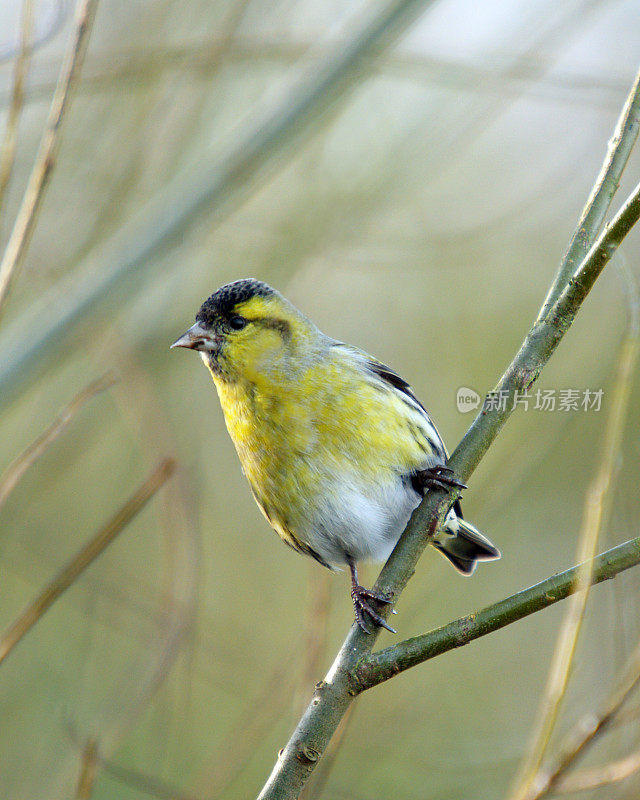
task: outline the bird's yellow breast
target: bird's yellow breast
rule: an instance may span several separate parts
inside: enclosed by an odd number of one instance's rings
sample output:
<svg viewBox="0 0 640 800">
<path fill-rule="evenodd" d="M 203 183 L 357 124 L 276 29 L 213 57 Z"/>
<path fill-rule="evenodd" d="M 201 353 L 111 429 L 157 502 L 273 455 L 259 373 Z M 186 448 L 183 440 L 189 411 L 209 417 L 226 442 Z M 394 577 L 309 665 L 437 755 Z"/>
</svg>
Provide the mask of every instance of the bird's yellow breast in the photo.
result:
<svg viewBox="0 0 640 800">
<path fill-rule="evenodd" d="M 365 379 L 361 368 L 347 357 L 319 357 L 293 375 L 282 369 L 255 377 L 251 381 L 241 378 L 230 383 L 213 374 L 228 430 L 257 501 L 271 524 L 284 539 L 300 549 L 314 536 L 309 528 L 320 503 L 325 502 L 345 484 L 362 486 L 373 494 L 381 481 L 391 481 L 401 474 L 425 464 L 424 450 L 414 435 L 407 436 L 407 428 L 415 424 L 414 416 L 394 390 Z"/>
</svg>

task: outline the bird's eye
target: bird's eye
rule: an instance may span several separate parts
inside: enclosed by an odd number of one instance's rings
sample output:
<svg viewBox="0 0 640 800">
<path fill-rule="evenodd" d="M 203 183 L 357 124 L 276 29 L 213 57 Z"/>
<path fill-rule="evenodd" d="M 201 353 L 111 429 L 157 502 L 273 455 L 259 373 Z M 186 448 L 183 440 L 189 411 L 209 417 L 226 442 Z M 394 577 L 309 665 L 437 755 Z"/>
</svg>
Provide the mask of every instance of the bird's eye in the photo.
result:
<svg viewBox="0 0 640 800">
<path fill-rule="evenodd" d="M 238 315 L 233 315 L 229 320 L 229 324 L 232 329 L 236 330 L 240 330 L 244 328 L 247 324 L 248 320 L 243 317 Z"/>
</svg>

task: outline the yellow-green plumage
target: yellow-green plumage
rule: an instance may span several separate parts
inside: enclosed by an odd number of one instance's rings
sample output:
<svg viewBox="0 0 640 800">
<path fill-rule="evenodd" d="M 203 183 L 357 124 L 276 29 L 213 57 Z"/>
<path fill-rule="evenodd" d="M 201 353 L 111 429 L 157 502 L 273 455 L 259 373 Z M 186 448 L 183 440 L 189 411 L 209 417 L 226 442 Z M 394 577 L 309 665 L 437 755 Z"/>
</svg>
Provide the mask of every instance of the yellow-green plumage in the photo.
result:
<svg viewBox="0 0 640 800">
<path fill-rule="evenodd" d="M 193 327 L 174 344 L 199 349 L 216 385 L 227 427 L 256 500 L 274 529 L 288 544 L 330 566 L 369 558 L 386 559 L 429 483 L 425 476 L 446 461 L 446 450 L 435 427 L 406 382 L 387 367 L 361 351 L 326 336 L 279 293 L 259 281 L 247 279 L 222 287 L 202 305 Z M 499 557 L 498 551 L 463 518 L 456 503 L 434 543 L 462 573 L 470 574 L 477 560 Z"/>
<path fill-rule="evenodd" d="M 305 331 L 306 346 L 312 351 L 302 365 L 288 363 L 288 356 L 279 367 L 248 380 L 243 375 L 232 381 L 213 372 L 227 427 L 257 501 L 269 521 L 285 540 L 302 550 L 313 549 L 313 532 L 308 529 L 309 511 L 332 495 L 339 495 L 343 484 L 358 483 L 367 486 L 372 497 L 387 480 L 385 473 L 390 469 L 398 476 L 425 465 L 425 445 L 414 437 L 416 421 L 408 417 L 406 406 L 394 392 L 380 390 L 364 378 L 360 357 L 353 351 L 341 351 L 326 342 L 312 348 L 313 334 Z M 292 342 L 290 346 L 294 356 L 301 342 Z"/>
</svg>

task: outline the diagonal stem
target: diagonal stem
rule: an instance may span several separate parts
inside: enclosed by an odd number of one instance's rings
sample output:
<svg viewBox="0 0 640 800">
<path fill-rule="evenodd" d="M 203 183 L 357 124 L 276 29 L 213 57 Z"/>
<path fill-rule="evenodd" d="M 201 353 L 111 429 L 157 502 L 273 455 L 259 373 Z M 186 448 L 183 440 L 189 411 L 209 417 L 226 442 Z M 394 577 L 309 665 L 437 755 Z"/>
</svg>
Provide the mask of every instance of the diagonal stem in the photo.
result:
<svg viewBox="0 0 640 800">
<path fill-rule="evenodd" d="M 13 172 L 18 141 L 18 132 L 20 117 L 24 102 L 25 86 L 29 70 L 33 43 L 33 33 L 34 11 L 32 0 L 22 0 L 22 12 L 20 46 L 15 63 L 12 95 L 7 118 L 5 134 L 0 150 L 0 212 L 2 207 Z"/>
<path fill-rule="evenodd" d="M 577 266 L 583 259 L 601 227 L 614 195 L 618 187 L 621 176 L 637 138 L 640 127 L 640 71 L 639 71 L 620 115 L 599 174 L 572 238 L 568 249 L 561 263 L 553 283 L 541 308 L 538 320 L 543 319 L 560 295 Z"/>
<path fill-rule="evenodd" d="M 587 493 L 578 543 L 578 560 L 585 563 L 576 579 L 578 589 L 570 600 L 559 632 L 539 713 L 539 720 L 531 743 L 524 758 L 511 796 L 512 800 L 526 800 L 534 787 L 557 722 L 563 700 L 567 690 L 578 641 L 585 615 L 591 582 L 589 562 L 595 554 L 600 534 L 610 511 L 615 485 L 615 474 L 627 418 L 632 380 L 640 343 L 636 320 L 636 307 L 631 299 L 629 330 L 622 342 L 617 358 L 615 381 L 602 437 L 602 453 L 598 467 Z"/>
<path fill-rule="evenodd" d="M 97 0 L 79 0 L 76 13 L 73 41 L 67 53 L 61 70 L 37 156 L 22 202 L 0 265 L 0 318 L 13 281 L 21 264 L 32 236 L 40 206 L 54 166 L 59 142 L 60 127 L 81 67 L 84 59 L 93 22 L 97 8 Z"/>
<path fill-rule="evenodd" d="M 176 465 L 174 460 L 169 458 L 162 461 L 139 488 L 104 526 L 82 547 L 24 610 L 0 638 L 0 666 L 19 642 L 44 615 L 58 598 L 69 588 L 86 569 L 106 548 L 141 510 L 171 476 L 175 470 Z"/>
<path fill-rule="evenodd" d="M 640 184 L 613 220 L 604 230 L 558 299 L 545 317 L 533 326 L 513 360 L 498 383 L 493 394 L 506 398 L 503 404 L 493 406 L 486 402 L 448 462 L 461 482 L 466 482 L 501 430 L 514 408 L 513 398 L 516 392 L 528 391 L 568 330 L 579 309 L 595 282 L 621 242 L 640 216 Z M 430 490 L 414 512 L 400 540 L 379 576 L 374 590 L 396 597 L 407 583 L 424 549 L 440 525 L 458 491 L 454 489 L 448 495 L 441 491 Z"/>
<path fill-rule="evenodd" d="M 32 466 L 64 431 L 84 405 L 99 393 L 108 389 L 116 382 L 112 374 L 108 373 L 89 384 L 79 393 L 72 400 L 58 415 L 52 423 L 16 458 L 9 465 L 0 476 L 0 508 L 2 506 L 28 469 Z"/>
<path fill-rule="evenodd" d="M 591 572 L 590 584 L 597 584 L 613 578 L 621 572 L 640 563 L 640 537 L 608 550 L 591 561 L 571 568 L 562 573 L 553 575 L 541 582 L 472 614 L 468 615 L 429 632 L 368 655 L 359 662 L 355 672 L 359 691 L 369 689 L 410 668 L 495 631 L 548 607 L 574 594 L 579 588 L 580 571 L 587 566 Z"/>
<path fill-rule="evenodd" d="M 529 796 L 531 800 L 538 800 L 552 792 L 570 767 L 574 765 L 615 721 L 622 709 L 634 694 L 640 684 L 640 645 L 637 645 L 629 659 L 623 674 L 617 685 L 598 712 L 585 718 L 570 732 L 567 743 L 562 750 L 560 756 L 555 764 L 549 771 L 538 774 L 535 786 Z"/>
<path fill-rule="evenodd" d="M 350 631 L 325 680 L 320 686 L 277 762 L 258 800 L 282 800 L 296 798 L 325 750 L 333 734 L 360 688 L 355 673 L 359 663 L 370 653 L 379 632 L 368 635 L 355 626 Z M 571 325 L 582 303 L 621 242 L 640 216 L 640 186 L 638 186 L 610 224 L 606 227 L 547 314 L 534 325 L 496 388 L 511 400 L 516 392 L 529 389 Z M 423 551 L 437 530 L 457 493 L 455 489 L 448 495 L 441 490 L 431 490 L 413 513 L 405 530 L 377 580 L 374 590 L 396 598 L 409 580 Z M 458 477 L 465 483 L 513 411 L 513 402 L 505 402 L 504 407 L 490 408 L 486 403 L 449 461 Z M 382 618 L 389 612 L 381 609 Z"/>
</svg>

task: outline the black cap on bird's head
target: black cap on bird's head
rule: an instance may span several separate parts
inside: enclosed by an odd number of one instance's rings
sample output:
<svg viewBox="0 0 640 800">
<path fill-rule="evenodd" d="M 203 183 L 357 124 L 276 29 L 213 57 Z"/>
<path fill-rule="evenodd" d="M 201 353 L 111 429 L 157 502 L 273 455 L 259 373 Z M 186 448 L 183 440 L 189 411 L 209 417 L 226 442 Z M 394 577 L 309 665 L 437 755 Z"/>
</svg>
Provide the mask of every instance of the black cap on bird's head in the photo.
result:
<svg viewBox="0 0 640 800">
<path fill-rule="evenodd" d="M 211 326 L 216 320 L 228 318 L 233 314 L 236 306 L 255 297 L 266 297 L 275 294 L 274 290 L 265 283 L 252 278 L 247 278 L 234 281 L 221 287 L 202 304 L 196 316 L 196 321 Z"/>
</svg>

